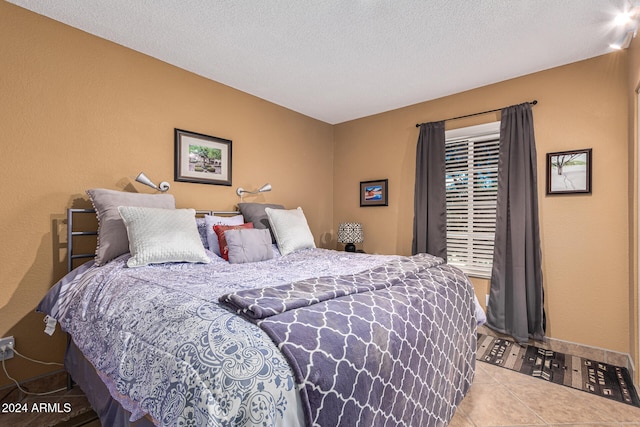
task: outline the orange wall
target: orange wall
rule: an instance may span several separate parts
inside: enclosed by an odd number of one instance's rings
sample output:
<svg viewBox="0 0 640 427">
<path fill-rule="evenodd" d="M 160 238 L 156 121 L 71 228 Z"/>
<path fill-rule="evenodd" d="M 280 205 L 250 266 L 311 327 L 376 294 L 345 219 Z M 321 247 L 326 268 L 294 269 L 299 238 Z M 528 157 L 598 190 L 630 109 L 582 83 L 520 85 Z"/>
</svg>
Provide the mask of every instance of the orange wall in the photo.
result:
<svg viewBox="0 0 640 427">
<path fill-rule="evenodd" d="M 365 229 L 364 249 L 369 252 L 409 254 L 411 246 L 415 161 L 416 123 L 447 118 L 537 99 L 534 116 L 538 149 L 540 210 L 548 332 L 550 337 L 631 353 L 637 307 L 629 299 L 637 295 L 634 282 L 636 239 L 631 236 L 636 230 L 634 191 L 635 161 L 629 159 L 633 137 L 629 118 L 630 86 L 629 66 L 640 61 L 636 52 L 611 54 L 335 126 L 328 125 L 0 1 L 1 78 L 0 127 L 2 131 L 0 189 L 5 204 L 0 210 L 0 260 L 0 337 L 14 335 L 19 350 L 36 358 L 61 361 L 65 338 L 58 331 L 52 339 L 42 333 L 42 316 L 32 310 L 65 269 L 63 212 L 69 206 L 87 206 L 85 189 L 96 187 L 152 192 L 132 180 L 141 169 L 155 181 L 170 180 L 179 207 L 232 209 L 237 201 L 235 187 L 256 188 L 269 181 L 275 189 L 252 200 L 303 206 L 318 245 L 335 248 L 335 224 L 347 220 L 363 222 Z M 233 140 L 233 187 L 173 182 L 173 131 L 175 127 Z M 589 147 L 594 149 L 593 195 L 545 197 L 545 152 Z M 389 207 L 359 208 L 358 181 L 389 178 Z M 15 358 L 6 362 L 11 373 L 22 380 L 51 369 Z M 450 129 L 499 119 L 496 114 L 447 123 Z M 486 280 L 474 280 L 481 302 L 488 287 Z M 0 386 L 8 382 L 0 374 Z"/>
<path fill-rule="evenodd" d="M 365 236 L 364 249 L 368 252 L 409 254 L 411 249 L 415 163 L 415 150 L 418 134 L 416 123 L 439 120 L 520 103 L 536 99 L 540 102 L 533 109 L 537 145 L 539 193 L 544 284 L 548 324 L 547 331 L 550 337 L 628 353 L 630 349 L 629 252 L 628 145 L 629 141 L 628 120 L 627 58 L 625 52 L 603 56 L 377 115 L 340 124 L 335 127 L 334 221 L 359 221 L 363 223 Z M 593 148 L 593 195 L 545 196 L 545 153 L 580 148 Z M 357 195 L 359 180 L 389 179 L 389 206 L 360 208 Z M 446 123 L 448 129 L 498 120 L 496 113 Z M 482 303 L 488 290 L 487 281 L 475 279 L 476 289 Z"/>
<path fill-rule="evenodd" d="M 4 202 L 0 212 L 0 337 L 15 336 L 17 349 L 26 355 L 47 360 L 62 360 L 65 338 L 59 331 L 51 338 L 43 333 L 42 315 L 33 313 L 37 304 L 51 286 L 65 271 L 65 229 L 62 219 L 68 206 L 87 206 L 85 189 L 98 187 L 154 192 L 132 180 L 142 170 L 152 179 L 169 181 L 178 206 L 205 209 L 232 210 L 238 200 L 234 190 L 239 186 L 253 190 L 270 181 L 274 191 L 258 196 L 247 196 L 244 200 L 281 203 L 288 207 L 302 206 L 318 245 L 326 246 L 332 237 L 333 126 L 310 118 L 53 21 L 4 2 L 0 2 L 0 38 L 2 45 L 0 60 L 0 160 L 0 193 Z M 233 187 L 173 182 L 174 143 L 173 132 L 175 127 L 232 140 Z M 11 375 L 21 379 L 32 377 L 52 369 L 16 358 L 6 361 Z M 0 386 L 9 382 L 0 373 Z"/>
</svg>

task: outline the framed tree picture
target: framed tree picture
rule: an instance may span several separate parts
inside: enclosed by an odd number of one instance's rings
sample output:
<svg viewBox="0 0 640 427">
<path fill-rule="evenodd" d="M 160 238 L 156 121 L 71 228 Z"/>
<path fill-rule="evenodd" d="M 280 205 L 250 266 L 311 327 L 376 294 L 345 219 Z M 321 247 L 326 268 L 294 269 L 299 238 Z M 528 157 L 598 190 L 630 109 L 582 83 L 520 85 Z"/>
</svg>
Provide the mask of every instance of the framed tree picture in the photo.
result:
<svg viewBox="0 0 640 427">
<path fill-rule="evenodd" d="M 546 177 L 547 191 L 547 195 L 562 194 L 591 193 L 592 181 L 592 149 L 582 149 L 576 150 L 559 152 L 547 153 Z"/>
<path fill-rule="evenodd" d="M 175 129 L 175 181 L 232 186 L 232 141 L 220 138 L 179 129 Z"/>
</svg>

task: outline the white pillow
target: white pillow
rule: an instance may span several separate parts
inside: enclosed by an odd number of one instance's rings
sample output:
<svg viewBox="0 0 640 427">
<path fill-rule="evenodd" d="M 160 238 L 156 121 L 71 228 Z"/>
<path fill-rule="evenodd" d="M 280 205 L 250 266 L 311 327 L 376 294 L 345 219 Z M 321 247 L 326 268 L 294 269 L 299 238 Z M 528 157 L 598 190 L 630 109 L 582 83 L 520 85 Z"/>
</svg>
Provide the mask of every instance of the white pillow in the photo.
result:
<svg viewBox="0 0 640 427">
<path fill-rule="evenodd" d="M 126 227 L 128 236 L 131 256 L 127 262 L 128 267 L 134 267 L 157 263 L 174 262 L 195 262 L 206 263 L 210 262 L 199 236 L 195 219 L 195 209 L 168 209 L 121 206 L 117 208 Z"/>
<path fill-rule="evenodd" d="M 302 210 L 299 206 L 297 209 L 290 210 L 265 208 L 269 221 L 279 249 L 282 256 L 300 249 L 311 248 L 315 248 L 314 239 Z"/>
<path fill-rule="evenodd" d="M 209 250 L 215 253 L 216 255 L 221 256 L 218 237 L 213 228 L 216 225 L 240 225 L 244 224 L 244 220 L 243 215 L 239 215 L 228 217 L 217 216 L 211 215 L 205 215 L 206 231 Z"/>
</svg>

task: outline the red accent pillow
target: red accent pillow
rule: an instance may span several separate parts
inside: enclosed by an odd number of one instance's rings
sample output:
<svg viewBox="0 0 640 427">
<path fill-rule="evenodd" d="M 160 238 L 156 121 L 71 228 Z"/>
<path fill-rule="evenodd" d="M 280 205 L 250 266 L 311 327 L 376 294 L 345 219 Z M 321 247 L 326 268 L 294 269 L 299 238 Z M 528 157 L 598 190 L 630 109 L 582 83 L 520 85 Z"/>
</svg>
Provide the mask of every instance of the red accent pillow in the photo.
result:
<svg viewBox="0 0 640 427">
<path fill-rule="evenodd" d="M 213 229 L 217 236 L 219 244 L 221 257 L 228 261 L 228 247 L 224 232 L 228 230 L 241 229 L 249 229 L 254 228 L 252 222 L 251 222 L 240 225 L 214 225 Z"/>
</svg>

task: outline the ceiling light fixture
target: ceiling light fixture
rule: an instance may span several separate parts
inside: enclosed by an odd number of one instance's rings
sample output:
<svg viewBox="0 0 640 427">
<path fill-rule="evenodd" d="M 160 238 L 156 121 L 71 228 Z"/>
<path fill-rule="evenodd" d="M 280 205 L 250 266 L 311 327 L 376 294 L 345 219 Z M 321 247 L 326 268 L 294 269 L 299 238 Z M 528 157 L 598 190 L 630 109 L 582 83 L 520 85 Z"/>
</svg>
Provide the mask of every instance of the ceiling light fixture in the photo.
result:
<svg viewBox="0 0 640 427">
<path fill-rule="evenodd" d="M 636 30 L 628 30 L 617 42 L 610 44 L 610 48 L 617 50 L 622 50 L 626 49 L 630 46 L 631 42 L 636 35 Z"/>
<path fill-rule="evenodd" d="M 614 24 L 619 27 L 623 27 L 625 30 L 624 34 L 614 43 L 610 44 L 611 49 L 620 50 L 627 49 L 630 45 L 634 37 L 636 36 L 638 27 L 638 20 L 640 16 L 640 7 L 636 6 L 631 6 L 627 11 L 619 13 L 614 20 Z"/>
<path fill-rule="evenodd" d="M 623 12 L 622 12 L 617 15 L 614 20 L 614 24 L 617 26 L 624 26 L 630 23 L 634 17 L 631 10 Z"/>
</svg>

